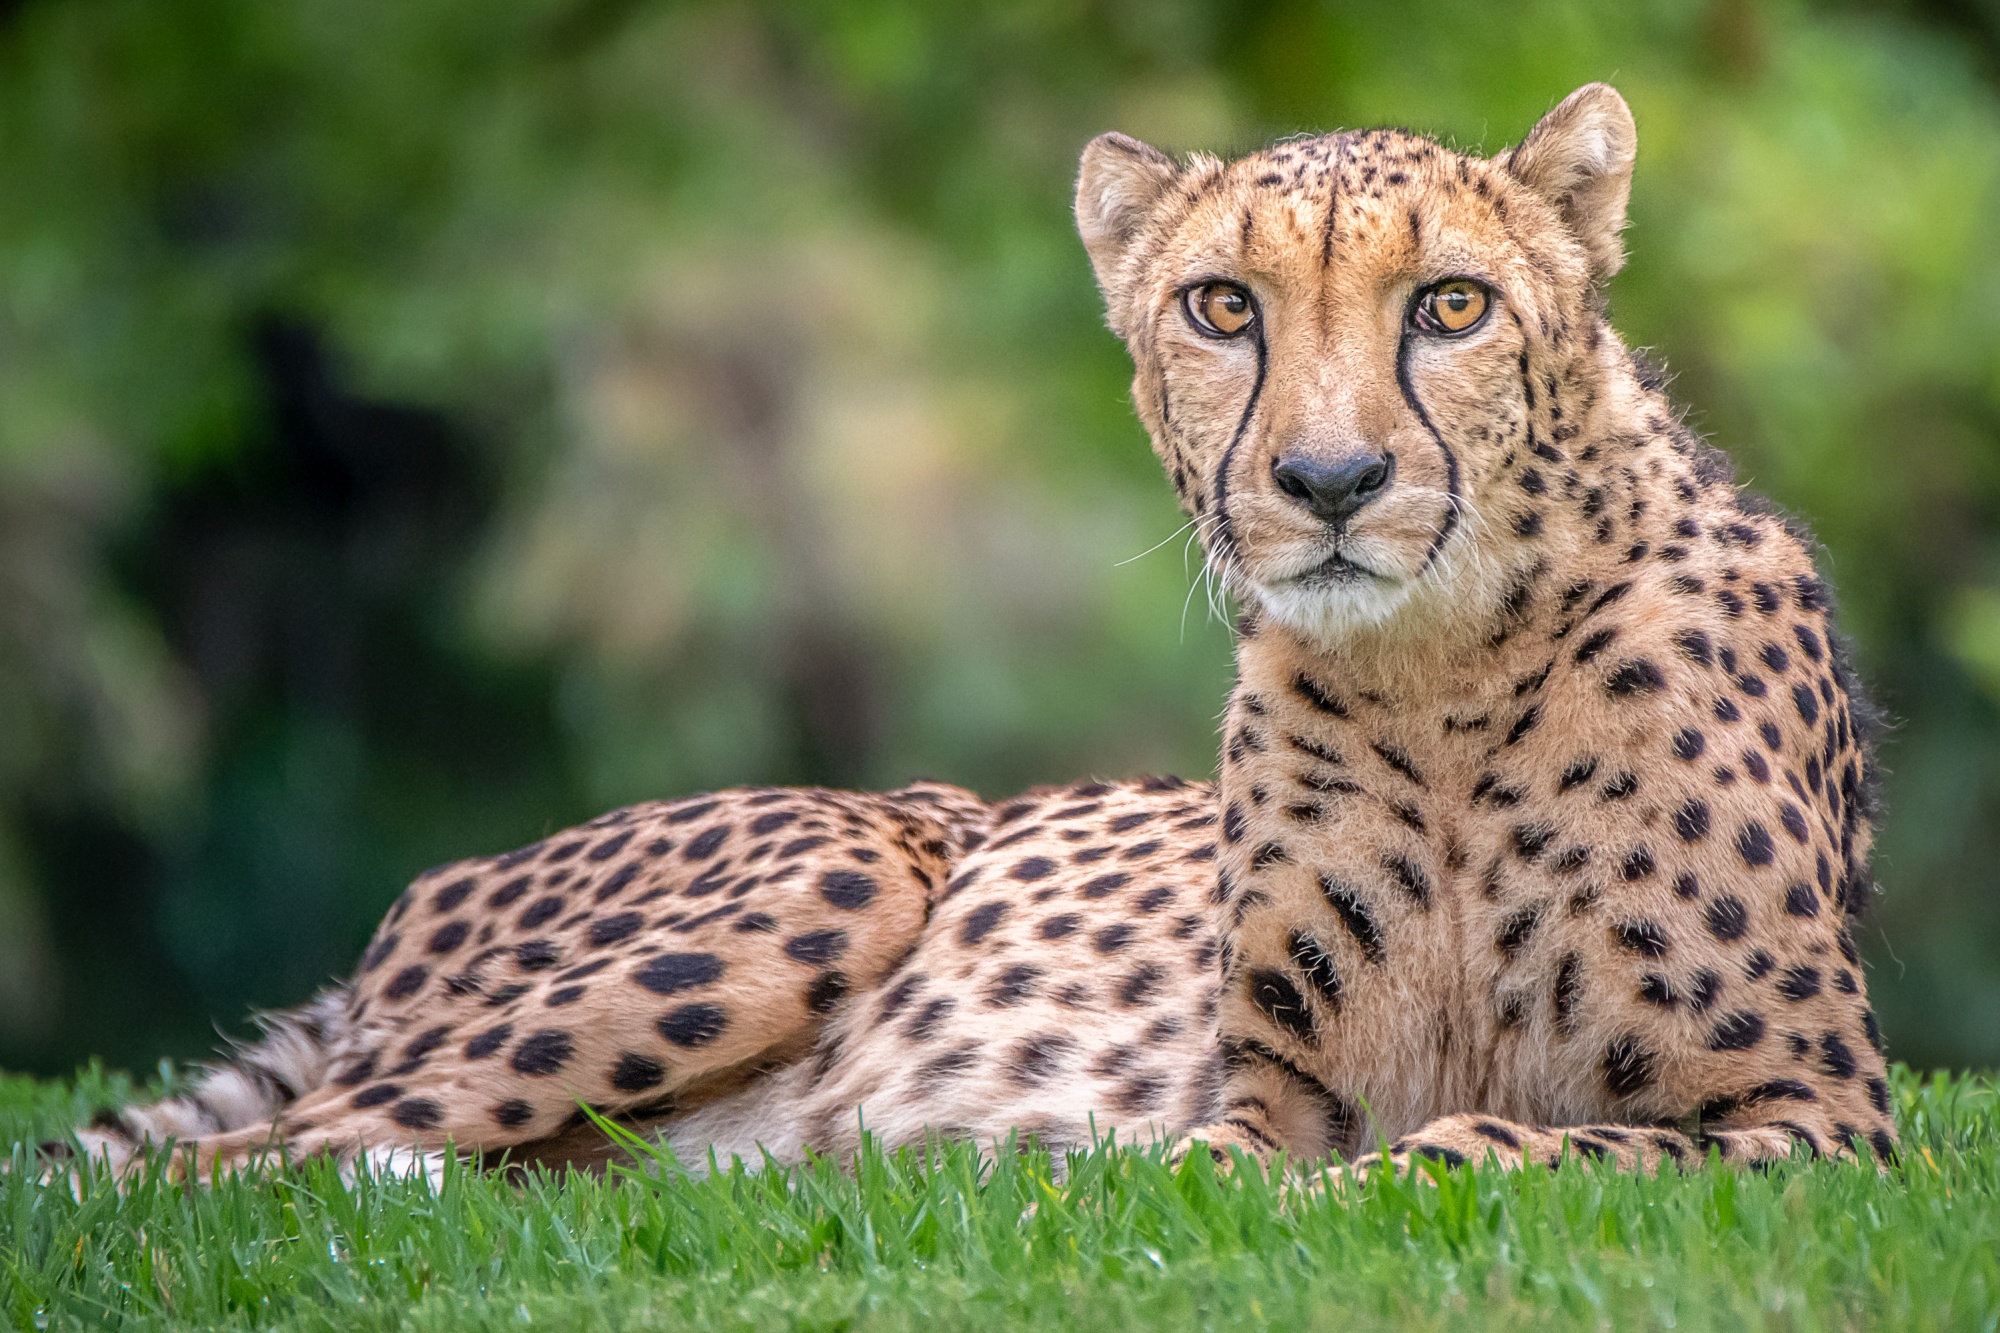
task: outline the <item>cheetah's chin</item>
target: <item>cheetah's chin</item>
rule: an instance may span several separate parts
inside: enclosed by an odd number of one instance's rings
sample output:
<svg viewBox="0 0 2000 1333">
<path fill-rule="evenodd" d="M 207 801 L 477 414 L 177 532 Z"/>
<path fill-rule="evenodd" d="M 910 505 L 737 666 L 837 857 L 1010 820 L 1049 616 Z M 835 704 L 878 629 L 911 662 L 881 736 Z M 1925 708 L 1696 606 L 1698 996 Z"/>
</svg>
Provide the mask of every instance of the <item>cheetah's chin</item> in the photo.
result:
<svg viewBox="0 0 2000 1333">
<path fill-rule="evenodd" d="M 1348 637 L 1358 630 L 1382 624 L 1396 614 L 1408 600 L 1415 585 L 1410 581 L 1365 571 L 1339 579 L 1289 579 L 1279 583 L 1254 585 L 1254 596 L 1272 619 L 1320 643 L 1334 643 Z"/>
</svg>

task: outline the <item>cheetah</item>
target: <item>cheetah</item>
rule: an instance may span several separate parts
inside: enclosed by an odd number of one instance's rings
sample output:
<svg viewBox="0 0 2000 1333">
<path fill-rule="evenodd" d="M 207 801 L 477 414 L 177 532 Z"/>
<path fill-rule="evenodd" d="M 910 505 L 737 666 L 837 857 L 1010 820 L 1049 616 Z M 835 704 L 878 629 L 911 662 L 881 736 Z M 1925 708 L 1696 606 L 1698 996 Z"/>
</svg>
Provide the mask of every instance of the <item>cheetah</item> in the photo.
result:
<svg viewBox="0 0 2000 1333">
<path fill-rule="evenodd" d="M 1554 1161 L 1566 1148 L 1636 1170 L 1708 1155 L 1751 1162 L 1805 1153 L 1889 1158 L 1896 1145 L 1883 1057 L 1850 925 L 1874 892 L 1867 864 L 1875 803 L 1870 710 L 1860 697 L 1805 530 L 1735 486 L 1727 460 L 1691 433 L 1606 321 L 1603 290 L 1618 268 L 1637 136 L 1629 107 L 1610 86 L 1588 85 L 1557 106 L 1519 145 L 1487 161 L 1391 130 L 1286 142 L 1231 165 L 1201 157 L 1183 166 L 1128 138 L 1103 137 L 1085 154 L 1077 217 L 1111 314 L 1135 361 L 1134 400 L 1174 485 L 1244 613 L 1219 775 L 1220 1042 L 1228 1070 L 1221 1115 L 1186 1141 L 1309 1160 L 1390 1140 L 1391 1159 Z"/>
<path fill-rule="evenodd" d="M 851 1153 L 865 1131 L 892 1148 L 933 1135 L 992 1143 L 1017 1130 L 1058 1149 L 1108 1134 L 1266 1160 L 1434 1160 L 1555 1161 L 1567 1150 L 1626 1168 L 1895 1151 L 1883 1061 L 1850 926 L 1871 895 L 1872 731 L 1804 531 L 1735 488 L 1727 462 L 1691 433 L 1605 320 L 1637 142 L 1631 114 L 1614 89 L 1592 84 L 1563 101 L 1518 146 L 1487 160 L 1396 130 L 1289 140 L 1235 162 L 1175 159 L 1115 133 L 1085 149 L 1075 211 L 1115 331 L 1132 353 L 1137 410 L 1210 560 L 1244 609 L 1216 784 L 1160 779 L 1042 788 L 1000 805 L 930 782 L 883 795 L 755 788 L 629 808 L 514 852 L 429 871 L 394 903 L 350 980 L 265 1026 L 180 1096 L 106 1117 L 61 1146 L 126 1165 L 144 1144 L 177 1141 L 183 1170 L 226 1170 L 281 1151 L 434 1170 L 454 1150 L 498 1161 L 601 1166 L 611 1151 L 584 1107 L 663 1140 L 683 1162 Z"/>
</svg>

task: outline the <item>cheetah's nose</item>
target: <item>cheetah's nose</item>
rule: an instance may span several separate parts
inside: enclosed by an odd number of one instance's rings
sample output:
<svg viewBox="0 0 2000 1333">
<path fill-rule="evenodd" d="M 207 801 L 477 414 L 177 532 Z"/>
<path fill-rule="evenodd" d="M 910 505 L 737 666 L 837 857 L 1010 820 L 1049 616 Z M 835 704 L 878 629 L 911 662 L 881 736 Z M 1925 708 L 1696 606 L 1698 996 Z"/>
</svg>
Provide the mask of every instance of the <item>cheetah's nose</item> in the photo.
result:
<svg viewBox="0 0 2000 1333">
<path fill-rule="evenodd" d="M 1343 523 L 1385 491 L 1395 472 L 1395 454 L 1357 453 L 1329 462 L 1301 453 L 1289 453 L 1274 462 L 1272 472 L 1277 486 L 1324 522 L 1331 524 Z"/>
</svg>

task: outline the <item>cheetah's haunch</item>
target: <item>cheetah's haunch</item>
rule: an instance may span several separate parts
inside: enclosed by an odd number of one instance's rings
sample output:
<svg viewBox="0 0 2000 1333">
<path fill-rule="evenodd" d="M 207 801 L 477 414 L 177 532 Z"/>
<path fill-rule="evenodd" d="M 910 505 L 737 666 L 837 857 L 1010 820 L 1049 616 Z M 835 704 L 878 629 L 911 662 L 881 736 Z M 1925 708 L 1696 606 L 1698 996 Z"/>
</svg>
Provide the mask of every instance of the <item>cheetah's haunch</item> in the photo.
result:
<svg viewBox="0 0 2000 1333">
<path fill-rule="evenodd" d="M 279 1148 L 377 1156 L 475 1149 L 541 1160 L 592 1160 L 604 1151 L 578 1101 L 663 1134 L 685 1159 L 852 1148 L 859 1119 L 892 1146 L 932 1132 L 991 1140 L 1019 1127 L 1060 1146 L 1108 1129 L 1309 1157 L 1356 1153 L 1385 1132 L 1402 1155 L 1547 1159 L 1563 1147 L 1645 1168 L 1716 1149 L 1735 1160 L 1895 1146 L 1881 1056 L 1849 925 L 1872 891 L 1869 729 L 1803 535 L 1740 493 L 1605 323 L 1600 292 L 1617 267 L 1636 135 L 1623 100 L 1596 84 L 1565 100 L 1519 147 L 1488 161 L 1389 130 L 1291 141 L 1236 162 L 1174 160 L 1115 134 L 1085 151 L 1076 209 L 1155 449 L 1246 614 L 1217 790 L 1166 780 L 1042 790 L 997 808 L 934 784 L 881 796 L 763 789 L 624 810 L 530 848 L 429 873 L 397 901 L 350 983 L 285 1016 L 183 1098 L 135 1110 L 78 1138 L 122 1163 L 141 1139 L 190 1139 L 202 1170 Z"/>
</svg>

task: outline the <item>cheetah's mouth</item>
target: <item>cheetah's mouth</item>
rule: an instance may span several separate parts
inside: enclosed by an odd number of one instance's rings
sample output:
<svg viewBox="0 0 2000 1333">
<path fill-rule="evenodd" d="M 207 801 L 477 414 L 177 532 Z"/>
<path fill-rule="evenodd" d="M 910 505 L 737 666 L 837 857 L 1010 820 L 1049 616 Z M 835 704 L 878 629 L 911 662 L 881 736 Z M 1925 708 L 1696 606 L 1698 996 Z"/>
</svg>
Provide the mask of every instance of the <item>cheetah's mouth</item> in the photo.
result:
<svg viewBox="0 0 2000 1333">
<path fill-rule="evenodd" d="M 1317 564 L 1292 577 L 1288 582 L 1307 587 L 1349 586 L 1381 577 L 1377 572 L 1336 551 Z"/>
</svg>

